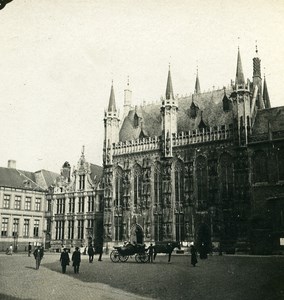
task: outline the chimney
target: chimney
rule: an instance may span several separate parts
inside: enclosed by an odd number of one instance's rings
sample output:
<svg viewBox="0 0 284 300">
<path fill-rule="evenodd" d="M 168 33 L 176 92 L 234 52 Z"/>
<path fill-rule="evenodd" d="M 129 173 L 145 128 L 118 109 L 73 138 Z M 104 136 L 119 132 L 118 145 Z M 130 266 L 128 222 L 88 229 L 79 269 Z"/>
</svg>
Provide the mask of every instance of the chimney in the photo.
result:
<svg viewBox="0 0 284 300">
<path fill-rule="evenodd" d="M 15 169 L 16 169 L 16 160 L 8 160 L 8 168 Z"/>
</svg>

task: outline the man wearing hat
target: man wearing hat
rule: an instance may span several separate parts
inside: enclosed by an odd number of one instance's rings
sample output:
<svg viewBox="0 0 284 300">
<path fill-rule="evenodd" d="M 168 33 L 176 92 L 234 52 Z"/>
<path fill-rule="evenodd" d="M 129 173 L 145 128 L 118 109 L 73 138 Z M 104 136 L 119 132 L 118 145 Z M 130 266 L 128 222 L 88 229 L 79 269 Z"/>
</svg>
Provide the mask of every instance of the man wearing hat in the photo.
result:
<svg viewBox="0 0 284 300">
<path fill-rule="evenodd" d="M 75 250 L 72 255 L 73 266 L 74 268 L 74 273 L 77 274 L 79 273 L 79 269 L 81 260 L 81 254 L 79 250 L 79 247 L 76 247 Z"/>
<path fill-rule="evenodd" d="M 62 273 L 65 274 L 66 272 L 66 266 L 69 265 L 70 261 L 69 255 L 67 251 L 67 248 L 64 248 L 62 254 L 61 252 L 60 260 L 62 268 Z"/>
</svg>

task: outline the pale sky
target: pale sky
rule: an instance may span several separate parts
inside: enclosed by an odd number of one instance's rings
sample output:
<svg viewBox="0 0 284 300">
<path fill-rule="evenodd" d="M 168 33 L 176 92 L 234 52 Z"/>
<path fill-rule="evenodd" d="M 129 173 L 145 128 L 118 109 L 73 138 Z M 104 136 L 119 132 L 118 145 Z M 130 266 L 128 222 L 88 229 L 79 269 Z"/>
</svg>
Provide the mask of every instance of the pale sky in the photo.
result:
<svg viewBox="0 0 284 300">
<path fill-rule="evenodd" d="M 202 91 L 225 86 L 235 79 L 238 45 L 240 48 L 245 78 L 252 78 L 252 58 L 254 58 L 256 39 L 261 60 L 262 76 L 265 72 L 272 107 L 284 105 L 283 87 L 284 61 L 284 0 L 194 1 L 144 1 L 52 0 L 13 0 L 0 13 L 0 126 L 1 130 L 0 167 L 6 167 L 9 159 L 17 160 L 17 169 L 32 171 L 45 169 L 59 173 L 64 162 L 68 160 L 71 166 L 76 165 L 84 144 L 86 159 L 91 162 L 102 166 L 102 154 L 104 127 L 103 123 L 104 111 L 108 105 L 111 83 L 113 79 L 117 107 L 122 109 L 123 101 L 123 92 L 126 86 L 128 75 L 133 95 L 133 105 L 159 101 L 161 95 L 165 95 L 166 80 L 169 62 L 171 66 L 174 93 L 181 95 L 193 93 L 197 66 Z"/>
</svg>

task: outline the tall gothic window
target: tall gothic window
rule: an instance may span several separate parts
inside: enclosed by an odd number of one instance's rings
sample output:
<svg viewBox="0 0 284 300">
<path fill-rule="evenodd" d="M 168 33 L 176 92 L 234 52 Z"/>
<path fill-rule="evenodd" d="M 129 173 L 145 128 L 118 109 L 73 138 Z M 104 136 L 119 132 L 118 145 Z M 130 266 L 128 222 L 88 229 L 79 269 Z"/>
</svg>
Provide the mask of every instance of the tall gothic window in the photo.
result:
<svg viewBox="0 0 284 300">
<path fill-rule="evenodd" d="M 155 167 L 154 176 L 154 204 L 156 205 L 160 204 L 161 206 L 162 200 L 162 183 L 161 168 L 160 163 L 156 163 Z"/>
<path fill-rule="evenodd" d="M 64 238 L 64 221 L 56 221 L 55 226 L 55 231 L 56 235 L 55 236 L 56 240 L 60 240 Z"/>
<path fill-rule="evenodd" d="M 122 239 L 122 217 L 120 216 L 115 216 L 114 219 L 115 237 L 115 241 L 121 241 Z"/>
<path fill-rule="evenodd" d="M 134 168 L 134 206 L 136 207 L 138 203 L 141 198 L 142 190 L 142 174 L 141 167 L 138 165 L 137 164 Z"/>
<path fill-rule="evenodd" d="M 78 232 L 78 239 L 83 239 L 84 237 L 84 220 L 78 220 L 78 228 L 77 226 Z"/>
<path fill-rule="evenodd" d="M 154 217 L 154 237 L 155 241 L 161 241 L 162 239 L 162 215 L 160 214 L 155 214 Z"/>
<path fill-rule="evenodd" d="M 253 180 L 255 183 L 260 182 L 266 182 L 268 181 L 267 172 L 267 156 L 265 152 L 263 151 L 256 151 L 253 155 Z"/>
<path fill-rule="evenodd" d="M 176 163 L 175 172 L 175 201 L 176 221 L 176 225 L 175 223 L 176 229 L 176 239 L 180 241 L 184 240 L 185 239 L 184 234 L 184 217 L 183 213 L 184 199 L 184 170 L 183 166 L 181 162 Z"/>
<path fill-rule="evenodd" d="M 196 170 L 197 190 L 197 196 L 198 206 L 202 211 L 202 209 L 206 209 L 207 199 L 207 191 L 208 187 L 207 180 L 208 182 L 207 176 L 208 178 L 207 169 L 207 165 L 206 158 L 203 156 L 198 156 L 196 160 Z"/>
<path fill-rule="evenodd" d="M 221 198 L 223 202 L 223 204 L 230 205 L 228 204 L 232 201 L 233 193 L 233 164 L 231 155 L 227 153 L 223 153 L 220 158 L 220 175 L 221 191 Z"/>
<path fill-rule="evenodd" d="M 68 220 L 68 239 L 74 239 L 74 220 Z"/>
<path fill-rule="evenodd" d="M 123 173 L 121 168 L 119 166 L 116 171 L 115 182 L 115 206 L 119 206 L 122 205 L 123 201 L 123 178 L 122 173 Z"/>
</svg>

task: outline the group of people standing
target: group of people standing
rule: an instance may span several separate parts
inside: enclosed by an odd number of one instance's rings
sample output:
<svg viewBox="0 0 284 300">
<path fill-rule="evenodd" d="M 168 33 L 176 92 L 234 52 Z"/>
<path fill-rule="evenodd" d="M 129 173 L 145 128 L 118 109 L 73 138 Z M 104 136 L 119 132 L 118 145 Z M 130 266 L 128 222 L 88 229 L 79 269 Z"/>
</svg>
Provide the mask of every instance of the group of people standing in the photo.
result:
<svg viewBox="0 0 284 300">
<path fill-rule="evenodd" d="M 76 247 L 75 250 L 72 255 L 71 259 L 73 268 L 74 268 L 74 273 L 77 274 L 79 273 L 79 269 L 81 261 L 81 253 L 79 247 Z M 92 263 L 94 258 L 95 253 L 96 254 L 100 254 L 99 255 L 98 261 L 102 261 L 103 248 L 102 244 L 101 247 L 99 244 L 96 248 L 96 252 L 94 248 L 91 244 L 88 248 L 88 250 L 89 262 Z M 66 273 L 66 268 L 70 263 L 70 258 L 69 256 L 68 249 L 64 247 L 63 251 L 60 256 L 60 260 L 63 274 Z"/>
<path fill-rule="evenodd" d="M 71 260 L 73 261 L 72 265 L 74 269 L 74 273 L 77 274 L 79 273 L 79 269 L 81 261 L 81 253 L 79 249 L 79 247 L 76 247 L 74 252 L 73 252 Z M 60 256 L 60 260 L 62 268 L 62 272 L 63 274 L 66 273 L 66 268 L 70 263 L 70 259 L 69 254 L 66 247 L 65 249 L 64 247 L 63 251 Z"/>
</svg>

